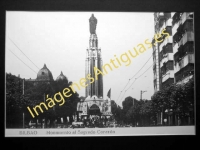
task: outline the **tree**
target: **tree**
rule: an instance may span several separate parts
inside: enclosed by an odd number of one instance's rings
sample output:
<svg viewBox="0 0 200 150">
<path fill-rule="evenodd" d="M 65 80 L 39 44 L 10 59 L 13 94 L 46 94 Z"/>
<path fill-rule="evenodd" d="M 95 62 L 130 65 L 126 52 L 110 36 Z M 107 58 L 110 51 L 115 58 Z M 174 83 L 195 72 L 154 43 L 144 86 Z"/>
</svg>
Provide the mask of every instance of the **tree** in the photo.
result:
<svg viewBox="0 0 200 150">
<path fill-rule="evenodd" d="M 130 97 L 124 98 L 126 99 L 122 102 L 123 108 L 122 112 L 123 114 L 123 121 L 127 124 L 128 122 L 128 124 L 132 123 L 132 124 L 136 125 L 136 124 L 139 119 L 139 115 L 140 105 L 138 101 L 137 99 L 136 101 L 136 99 L 129 96 Z"/>
<path fill-rule="evenodd" d="M 150 126 L 153 122 L 153 118 L 154 120 L 153 116 L 152 107 L 152 101 L 150 100 L 142 100 L 141 102 L 140 113 L 142 120 L 142 126 Z"/>
<path fill-rule="evenodd" d="M 126 112 L 134 105 L 135 99 L 129 96 L 130 97 L 126 97 L 124 101 L 122 102 L 123 110 Z"/>
<path fill-rule="evenodd" d="M 65 102 L 62 106 L 58 106 L 58 104 L 55 108 L 56 112 L 56 116 L 60 118 L 62 117 L 64 121 L 65 124 L 67 121 L 67 116 L 72 119 L 69 119 L 73 121 L 72 118 L 73 118 L 72 116 L 76 111 L 77 107 L 77 103 L 81 101 L 80 100 L 78 93 L 76 91 L 75 93 L 71 92 L 70 94 L 72 94 L 71 96 L 67 98 L 68 97 L 64 97 L 65 101 Z M 69 88 L 69 87 L 72 83 L 73 82 L 69 82 L 66 80 L 62 81 L 56 81 L 55 84 L 55 88 L 56 86 L 55 91 L 58 92 L 63 91 L 64 88 Z"/>
<path fill-rule="evenodd" d="M 25 82 L 25 93 L 26 94 L 22 95 L 22 85 L 23 81 L 22 79 L 11 74 L 6 73 L 6 127 L 15 128 L 21 128 L 23 124 L 23 112 L 25 116 L 25 121 L 27 125 L 30 120 L 35 120 L 35 123 L 37 119 L 41 120 L 41 119 L 45 118 L 46 124 L 48 119 L 50 119 L 52 123 L 55 118 L 59 117 L 63 117 L 65 122 L 66 122 L 66 118 L 68 115 L 71 119 L 73 117 L 72 116 L 76 110 L 77 102 L 79 102 L 80 101 L 79 96 L 77 92 L 73 93 L 72 91 L 72 95 L 68 98 L 64 97 L 65 101 L 64 105 L 60 106 L 59 107 L 57 103 L 53 108 L 51 108 L 46 111 L 46 110 L 38 116 L 33 119 L 29 112 L 27 108 L 28 106 L 33 108 L 34 107 L 42 102 L 46 102 L 47 96 L 53 98 L 54 94 L 58 92 L 63 92 L 61 91 L 65 88 L 69 88 L 69 86 L 73 83 L 68 81 L 60 82 L 53 81 L 51 82 Z"/>
<path fill-rule="evenodd" d="M 23 127 L 23 113 L 27 114 L 26 107 L 31 101 L 26 97 L 22 95 L 22 79 L 11 74 L 6 73 L 6 127 L 9 128 L 19 128 Z"/>
<path fill-rule="evenodd" d="M 133 98 L 129 96 L 130 97 L 126 97 L 125 99 L 122 103 L 123 109 L 122 113 L 124 117 L 123 116 L 123 120 L 126 124 L 131 122 L 131 114 L 132 113 L 128 112 L 131 107 L 133 106 L 134 102 L 134 98 Z"/>
<path fill-rule="evenodd" d="M 151 98 L 152 100 L 152 113 L 155 119 L 155 115 L 159 112 L 165 110 L 172 110 L 174 114 L 176 114 L 182 118 L 182 120 L 185 120 L 186 117 L 190 116 L 190 113 L 193 113 L 194 103 L 194 81 L 192 77 L 187 83 L 183 84 L 172 84 L 167 87 L 165 87 L 161 90 L 155 93 L 154 94 Z"/>
<path fill-rule="evenodd" d="M 121 117 L 122 113 L 121 115 L 122 111 L 121 108 L 116 104 L 114 100 L 111 100 L 111 111 L 116 121 L 119 122 L 121 121 Z"/>
</svg>

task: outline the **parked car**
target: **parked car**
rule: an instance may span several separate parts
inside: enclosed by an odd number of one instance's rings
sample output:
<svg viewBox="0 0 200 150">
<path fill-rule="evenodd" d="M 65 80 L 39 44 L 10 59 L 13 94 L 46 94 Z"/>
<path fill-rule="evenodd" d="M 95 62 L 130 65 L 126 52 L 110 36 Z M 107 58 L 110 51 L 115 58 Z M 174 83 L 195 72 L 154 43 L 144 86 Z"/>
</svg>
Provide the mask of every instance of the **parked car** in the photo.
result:
<svg viewBox="0 0 200 150">
<path fill-rule="evenodd" d="M 125 127 L 132 127 L 129 125 L 125 125 Z"/>
<path fill-rule="evenodd" d="M 114 122 L 110 122 L 108 126 L 109 127 L 116 127 L 118 125 Z"/>
<path fill-rule="evenodd" d="M 57 124 L 57 128 L 64 128 L 64 124 Z"/>
<path fill-rule="evenodd" d="M 84 123 L 82 122 L 73 122 L 71 126 L 71 128 L 85 128 Z"/>
</svg>

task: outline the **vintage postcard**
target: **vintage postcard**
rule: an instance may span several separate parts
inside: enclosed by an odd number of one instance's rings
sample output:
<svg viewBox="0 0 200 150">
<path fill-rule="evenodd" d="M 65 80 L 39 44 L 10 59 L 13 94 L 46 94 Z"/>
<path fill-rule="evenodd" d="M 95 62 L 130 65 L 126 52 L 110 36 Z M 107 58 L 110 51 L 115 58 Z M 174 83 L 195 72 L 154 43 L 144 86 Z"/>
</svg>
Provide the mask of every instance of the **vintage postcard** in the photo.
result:
<svg viewBox="0 0 200 150">
<path fill-rule="evenodd" d="M 60 11 L 6 11 L 5 64 L 5 137 L 57 137 L 80 136 L 114 136 L 177 135 L 195 135 L 195 106 L 196 102 L 194 90 L 195 86 L 195 71 L 194 67 L 195 63 L 194 30 L 194 12 L 100 12 L 96 11 L 92 12 Z"/>
</svg>

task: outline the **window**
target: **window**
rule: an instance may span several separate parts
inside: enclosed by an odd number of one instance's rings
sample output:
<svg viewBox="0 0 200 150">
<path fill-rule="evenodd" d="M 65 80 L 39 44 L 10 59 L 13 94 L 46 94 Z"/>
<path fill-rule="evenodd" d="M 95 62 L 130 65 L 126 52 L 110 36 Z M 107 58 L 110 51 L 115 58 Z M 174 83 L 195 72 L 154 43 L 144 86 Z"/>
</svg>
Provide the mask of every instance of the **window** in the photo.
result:
<svg viewBox="0 0 200 150">
<path fill-rule="evenodd" d="M 42 76 L 43 75 L 46 73 L 42 72 Z"/>
<path fill-rule="evenodd" d="M 173 70 L 173 61 L 168 61 L 166 65 L 167 70 Z"/>
<path fill-rule="evenodd" d="M 166 48 L 165 51 L 166 49 L 166 53 L 173 53 L 173 51 L 172 44 L 170 43 L 168 43 L 165 48 Z"/>
</svg>

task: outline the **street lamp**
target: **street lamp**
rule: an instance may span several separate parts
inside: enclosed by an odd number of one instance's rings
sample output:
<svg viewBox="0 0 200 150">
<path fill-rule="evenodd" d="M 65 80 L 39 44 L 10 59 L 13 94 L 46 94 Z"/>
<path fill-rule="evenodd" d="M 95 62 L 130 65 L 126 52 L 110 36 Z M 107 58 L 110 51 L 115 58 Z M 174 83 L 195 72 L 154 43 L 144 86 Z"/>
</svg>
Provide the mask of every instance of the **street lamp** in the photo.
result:
<svg viewBox="0 0 200 150">
<path fill-rule="evenodd" d="M 170 115 L 171 116 L 173 112 L 173 110 L 171 109 L 167 109 L 166 108 L 165 113 L 167 113 L 167 116 L 169 121 L 168 122 L 169 127 L 171 123 Z"/>
<path fill-rule="evenodd" d="M 165 112 L 167 114 L 167 118 L 168 118 L 168 109 L 166 109 Z M 165 120 L 164 121 L 166 124 L 168 120 L 169 119 L 167 119 Z"/>
<path fill-rule="evenodd" d="M 170 108 L 168 113 L 169 115 L 169 125 L 173 124 L 172 123 L 172 118 L 173 110 L 171 109 Z"/>
<path fill-rule="evenodd" d="M 167 119 L 165 117 L 164 122 L 166 126 Z"/>
<path fill-rule="evenodd" d="M 148 92 L 146 91 L 142 91 L 141 89 L 141 94 L 140 98 L 142 101 L 142 95 L 144 92 Z"/>
<path fill-rule="evenodd" d="M 24 112 L 23 114 L 23 128 L 25 128 L 25 127 L 24 124 L 25 126 L 24 121 Z"/>
</svg>

